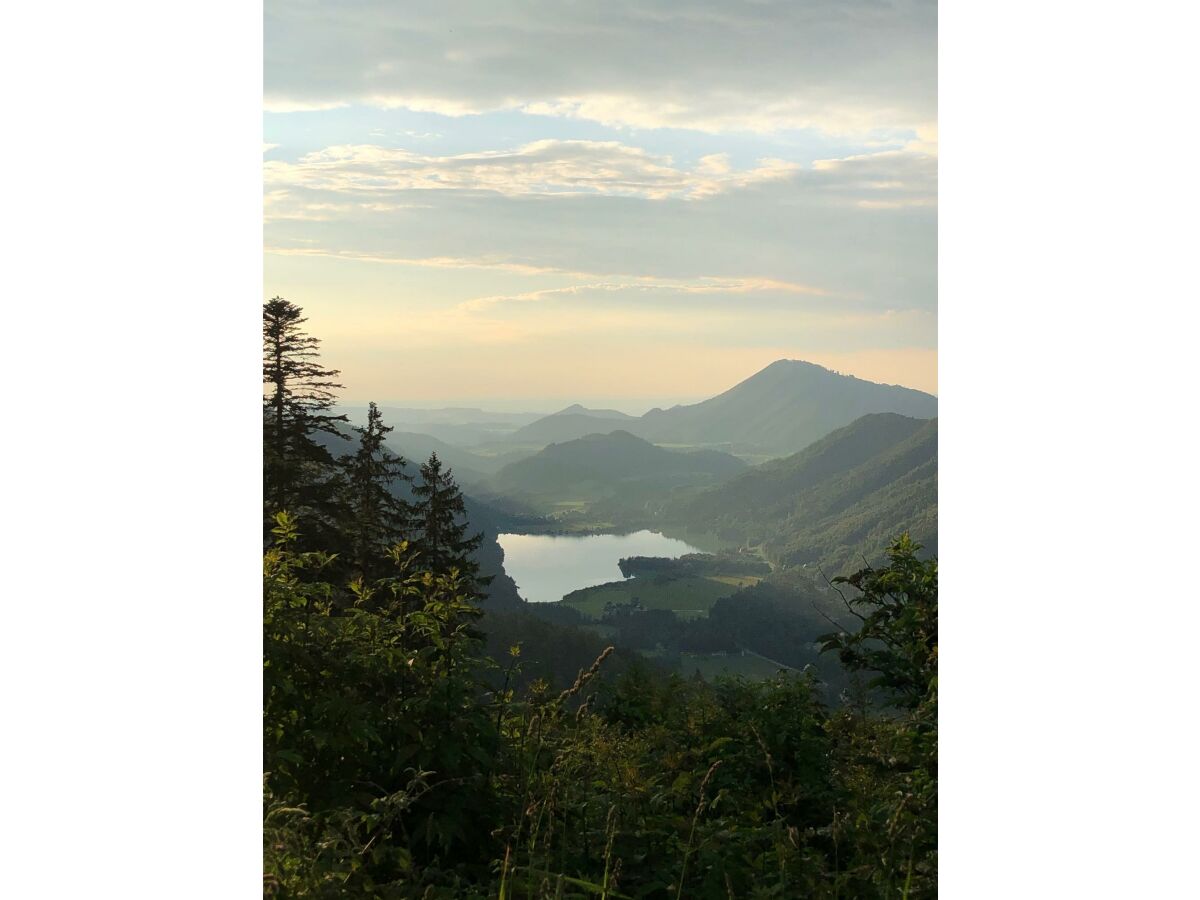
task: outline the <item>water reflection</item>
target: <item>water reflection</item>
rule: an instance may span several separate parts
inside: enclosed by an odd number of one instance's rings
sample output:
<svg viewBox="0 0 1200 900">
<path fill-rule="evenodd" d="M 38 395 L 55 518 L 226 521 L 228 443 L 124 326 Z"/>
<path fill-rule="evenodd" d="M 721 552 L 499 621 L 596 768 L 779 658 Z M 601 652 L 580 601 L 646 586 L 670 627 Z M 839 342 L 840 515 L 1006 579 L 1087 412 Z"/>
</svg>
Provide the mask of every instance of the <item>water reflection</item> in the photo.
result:
<svg viewBox="0 0 1200 900">
<path fill-rule="evenodd" d="M 617 560 L 631 556 L 676 557 L 702 551 L 688 542 L 647 530 L 623 535 L 546 535 L 500 534 L 498 540 L 505 553 L 504 569 L 517 583 L 521 596 L 532 602 L 555 602 L 576 589 L 622 579 Z"/>
</svg>

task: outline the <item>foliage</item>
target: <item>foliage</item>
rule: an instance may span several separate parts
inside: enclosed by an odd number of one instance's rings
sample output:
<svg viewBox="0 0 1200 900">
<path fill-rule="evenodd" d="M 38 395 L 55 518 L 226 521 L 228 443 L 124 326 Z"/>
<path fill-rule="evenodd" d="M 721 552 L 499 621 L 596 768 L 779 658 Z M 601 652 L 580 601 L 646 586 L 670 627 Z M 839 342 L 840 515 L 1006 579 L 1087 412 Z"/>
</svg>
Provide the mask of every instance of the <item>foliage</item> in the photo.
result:
<svg viewBox="0 0 1200 900">
<path fill-rule="evenodd" d="M 854 634 L 841 632 L 825 635 L 822 639 L 824 650 L 837 652 L 843 665 L 851 671 L 876 672 L 870 686 L 880 688 L 897 705 L 914 710 L 936 693 L 937 653 L 937 561 L 918 559 L 917 554 L 921 548 L 906 532 L 888 548 L 889 565 L 881 570 L 868 566 L 851 575 L 834 578 L 833 585 L 848 584 L 858 592 L 846 601 L 847 609 L 862 623 Z"/>
<path fill-rule="evenodd" d="M 295 521 L 281 513 L 266 560 L 264 853 L 268 891 L 281 896 L 482 897 L 933 897 L 936 892 L 936 683 L 932 680 L 917 706 L 892 716 L 826 708 L 810 675 L 786 672 L 766 681 L 718 680 L 716 685 L 664 674 L 645 664 L 627 664 L 614 676 L 611 647 L 561 691 L 536 678 L 518 695 L 524 661 L 519 643 L 510 647 L 502 670 L 487 662 L 472 624 L 478 614 L 464 579 L 413 570 L 417 558 L 403 545 L 393 548 L 394 575 L 341 590 L 322 579 L 330 561 L 326 554 L 296 551 Z M 909 685 L 899 675 L 932 671 L 919 637 L 936 588 L 936 566 L 916 560 L 913 544 L 904 538 L 894 546 L 890 566 L 846 579 L 863 587 L 864 642 L 891 648 L 879 661 L 904 697 Z"/>
<path fill-rule="evenodd" d="M 864 869 L 856 878 L 857 890 L 877 889 L 889 893 L 897 890 L 898 867 L 904 870 L 904 892 L 911 895 L 936 893 L 937 747 L 937 560 L 919 560 L 920 546 L 905 533 L 891 544 L 886 568 L 867 567 L 833 582 L 852 586 L 858 593 L 847 601 L 861 622 L 857 632 L 828 634 L 823 643 L 850 671 L 874 673 L 869 684 L 903 712 L 895 719 L 860 716 L 846 710 L 837 717 L 833 733 L 840 766 L 839 775 L 856 816 L 845 816 L 835 824 L 841 834 L 866 848 L 885 864 Z"/>
<path fill-rule="evenodd" d="M 268 804 L 268 822 L 290 814 L 301 824 L 290 840 L 309 838 L 303 859 L 276 860 L 273 875 L 283 885 L 292 875 L 309 885 L 356 882 L 364 889 L 386 882 L 405 882 L 415 864 L 433 865 L 446 854 L 467 857 L 486 840 L 486 813 L 492 801 L 488 773 L 496 734 L 489 709 L 480 702 L 480 641 L 470 624 L 480 616 L 465 578 L 413 570 L 414 557 L 404 543 L 392 549 L 395 574 L 368 585 L 357 579 L 345 592 L 319 578 L 331 560 L 326 554 L 295 551 L 298 535 L 294 518 L 283 511 L 276 516 L 275 543 L 264 560 L 264 761 L 268 799 L 304 813 L 284 814 Z"/>
</svg>

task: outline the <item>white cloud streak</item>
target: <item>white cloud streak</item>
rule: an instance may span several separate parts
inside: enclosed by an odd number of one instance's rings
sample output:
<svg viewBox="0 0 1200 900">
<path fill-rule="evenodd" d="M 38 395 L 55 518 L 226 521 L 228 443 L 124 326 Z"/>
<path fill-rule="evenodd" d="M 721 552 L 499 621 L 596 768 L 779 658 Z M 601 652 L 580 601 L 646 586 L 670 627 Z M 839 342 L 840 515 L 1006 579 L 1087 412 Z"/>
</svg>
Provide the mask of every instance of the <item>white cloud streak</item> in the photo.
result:
<svg viewBox="0 0 1200 900">
<path fill-rule="evenodd" d="M 708 155 L 691 171 L 673 166 L 669 157 L 652 155 L 643 149 L 611 141 L 540 140 L 509 151 L 493 151 L 438 157 L 374 145 L 341 145 L 306 154 L 296 162 L 270 161 L 264 165 L 264 179 L 268 188 L 297 187 L 348 194 L 367 195 L 393 191 L 430 190 L 482 190 L 509 195 L 566 193 L 628 196 L 661 199 L 668 197 L 704 198 L 732 188 L 789 177 L 801 166 L 775 159 L 762 159 L 754 169 L 734 172 L 723 155 Z"/>
</svg>

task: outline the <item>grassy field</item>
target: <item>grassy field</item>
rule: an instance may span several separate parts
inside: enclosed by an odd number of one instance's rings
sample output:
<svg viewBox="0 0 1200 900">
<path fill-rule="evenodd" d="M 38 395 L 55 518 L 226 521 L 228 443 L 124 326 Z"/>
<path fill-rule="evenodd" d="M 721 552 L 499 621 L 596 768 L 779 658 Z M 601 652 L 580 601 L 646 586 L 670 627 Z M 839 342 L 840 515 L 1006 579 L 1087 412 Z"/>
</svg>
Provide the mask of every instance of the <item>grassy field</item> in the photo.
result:
<svg viewBox="0 0 1200 900">
<path fill-rule="evenodd" d="M 768 678 L 776 675 L 780 667 L 759 656 L 748 653 L 744 656 L 735 652 L 727 655 L 681 653 L 679 657 L 679 671 L 686 676 L 692 676 L 697 670 L 705 680 L 712 680 L 721 675 L 741 676 L 753 679 Z"/>
<path fill-rule="evenodd" d="M 581 589 L 566 595 L 562 602 L 593 618 L 600 618 L 607 603 L 626 604 L 636 600 L 646 609 L 667 609 L 684 619 L 706 616 L 709 609 L 716 600 L 732 595 L 741 585 L 729 582 L 734 576 L 717 576 L 723 579 L 690 576 L 679 578 L 662 579 L 656 578 L 634 578 Z"/>
<path fill-rule="evenodd" d="M 738 588 L 757 584 L 762 580 L 762 576 L 752 575 L 716 575 L 707 577 L 711 580 L 730 585 Z"/>
</svg>

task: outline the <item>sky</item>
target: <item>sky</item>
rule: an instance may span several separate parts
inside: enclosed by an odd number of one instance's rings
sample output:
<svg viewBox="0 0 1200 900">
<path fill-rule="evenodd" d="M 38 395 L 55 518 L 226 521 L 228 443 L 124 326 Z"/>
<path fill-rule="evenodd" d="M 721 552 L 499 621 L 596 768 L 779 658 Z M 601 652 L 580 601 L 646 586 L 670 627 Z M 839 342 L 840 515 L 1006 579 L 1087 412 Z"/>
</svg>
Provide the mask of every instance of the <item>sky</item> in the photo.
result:
<svg viewBox="0 0 1200 900">
<path fill-rule="evenodd" d="M 265 3 L 264 140 L 264 298 L 280 295 L 304 307 L 327 364 L 341 370 L 347 402 L 541 409 L 578 401 L 637 411 L 714 395 L 780 358 L 803 359 L 875 381 L 937 392 L 937 216 L 936 3 L 919 0 L 647 0 L 595 2 L 436 2 L 269 0 Z"/>
</svg>

